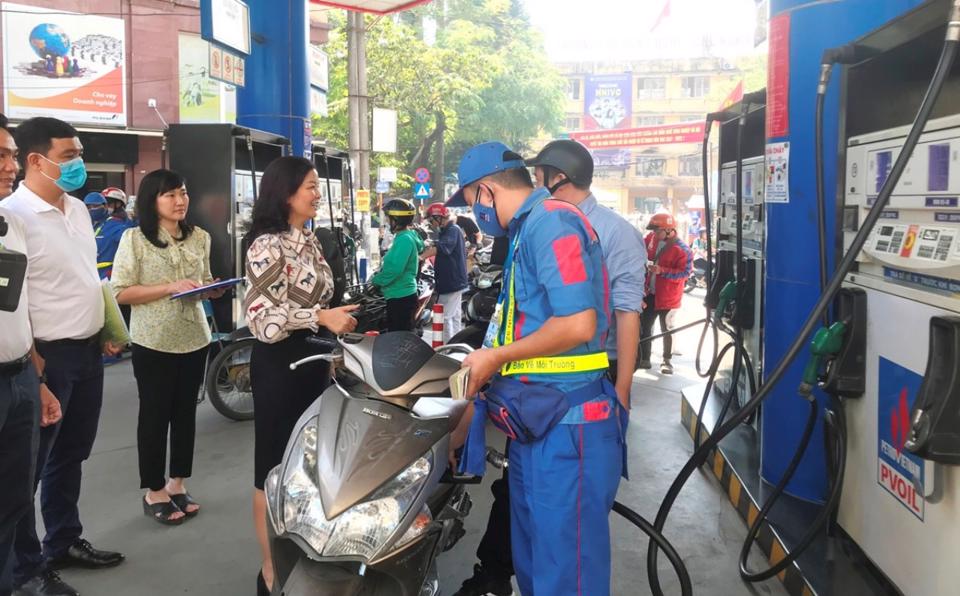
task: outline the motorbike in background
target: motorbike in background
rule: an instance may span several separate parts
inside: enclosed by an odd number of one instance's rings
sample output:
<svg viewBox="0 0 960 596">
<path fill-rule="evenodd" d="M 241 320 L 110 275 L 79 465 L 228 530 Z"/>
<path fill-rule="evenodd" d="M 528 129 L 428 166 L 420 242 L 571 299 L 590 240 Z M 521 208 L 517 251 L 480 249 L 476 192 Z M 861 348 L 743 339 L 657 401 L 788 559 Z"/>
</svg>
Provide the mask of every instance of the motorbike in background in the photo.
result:
<svg viewBox="0 0 960 596">
<path fill-rule="evenodd" d="M 503 273 L 501 265 L 489 265 L 480 269 L 474 278 L 469 291 L 465 293 L 465 305 L 463 309 L 466 324 L 463 329 L 450 339 L 450 344 L 466 344 L 477 350 L 481 347 L 490 321 L 493 316 L 500 293 Z"/>
<path fill-rule="evenodd" d="M 687 279 L 685 285 L 684 292 L 689 293 L 698 288 L 706 288 L 707 270 L 709 263 L 703 258 L 694 258 L 691 275 Z"/>
<path fill-rule="evenodd" d="M 300 416 L 280 464 L 268 474 L 265 484 L 269 537 L 275 572 L 273 593 L 289 596 L 320 594 L 331 596 L 435 596 L 440 592 L 436 560 L 439 553 L 451 549 L 464 534 L 463 520 L 472 505 L 463 483 L 475 483 L 476 477 L 460 478 L 452 476 L 448 468 L 449 440 L 468 404 L 450 397 L 449 377 L 460 369 L 460 362 L 447 354 L 471 352 L 470 347 L 448 345 L 434 351 L 418 336 L 407 331 L 373 336 L 348 333 L 332 345 L 328 340 L 317 340 L 318 347 L 326 352 L 291 363 L 291 370 L 321 359 L 333 363 L 336 381 Z"/>
</svg>

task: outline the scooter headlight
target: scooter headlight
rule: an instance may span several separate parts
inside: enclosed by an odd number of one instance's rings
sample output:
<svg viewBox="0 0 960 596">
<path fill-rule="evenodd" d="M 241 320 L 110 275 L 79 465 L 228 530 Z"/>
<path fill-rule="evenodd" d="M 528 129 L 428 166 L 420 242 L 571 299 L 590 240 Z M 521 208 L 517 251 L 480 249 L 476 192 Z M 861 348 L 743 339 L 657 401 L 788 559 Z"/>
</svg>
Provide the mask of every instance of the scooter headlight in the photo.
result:
<svg viewBox="0 0 960 596">
<path fill-rule="evenodd" d="M 271 471 L 266 483 L 269 516 L 278 535 L 285 533 L 298 535 L 314 550 L 315 556 L 331 557 L 348 556 L 370 560 L 394 533 L 405 515 L 411 508 L 432 468 L 432 453 L 427 453 L 374 493 L 365 501 L 355 505 L 332 520 L 327 520 L 323 510 L 317 475 L 317 419 L 313 418 L 305 425 L 298 435 L 291 450 L 281 478 L 280 466 Z"/>
</svg>

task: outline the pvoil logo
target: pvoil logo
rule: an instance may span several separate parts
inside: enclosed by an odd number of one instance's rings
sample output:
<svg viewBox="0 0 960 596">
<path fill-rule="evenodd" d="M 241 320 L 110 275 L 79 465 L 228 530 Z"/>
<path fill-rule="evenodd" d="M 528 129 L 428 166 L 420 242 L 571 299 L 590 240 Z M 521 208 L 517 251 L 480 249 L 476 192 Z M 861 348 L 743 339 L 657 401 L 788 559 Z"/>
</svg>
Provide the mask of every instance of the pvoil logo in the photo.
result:
<svg viewBox="0 0 960 596">
<path fill-rule="evenodd" d="M 893 441 L 898 457 L 902 452 L 910 430 L 910 425 L 909 408 L 907 399 L 908 395 L 908 389 L 904 388 L 900 391 L 898 404 L 896 408 L 889 414 L 891 433 Z"/>
<path fill-rule="evenodd" d="M 878 402 L 878 484 L 902 505 L 920 520 L 924 520 L 924 465 L 921 459 L 903 450 L 910 430 L 910 411 L 922 381 L 922 376 L 882 357 L 879 360 Z"/>
</svg>

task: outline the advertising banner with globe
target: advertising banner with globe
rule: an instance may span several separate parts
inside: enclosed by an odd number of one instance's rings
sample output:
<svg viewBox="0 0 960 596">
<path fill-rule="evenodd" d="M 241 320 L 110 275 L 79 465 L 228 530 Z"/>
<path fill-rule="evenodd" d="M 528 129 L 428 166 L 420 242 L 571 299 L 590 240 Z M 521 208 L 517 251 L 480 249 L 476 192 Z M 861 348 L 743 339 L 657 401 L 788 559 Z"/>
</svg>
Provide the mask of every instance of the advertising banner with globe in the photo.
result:
<svg viewBox="0 0 960 596">
<path fill-rule="evenodd" d="M 608 130 L 629 127 L 631 123 L 632 113 L 632 73 L 623 73 L 612 75 L 595 75 L 586 77 L 585 85 L 584 106 L 585 115 L 584 122 L 584 130 Z"/>
<path fill-rule="evenodd" d="M 24 119 L 36 116 L 53 116 L 75 124 L 90 124 L 104 126 L 127 126 L 126 94 L 125 29 L 123 19 L 70 13 L 3 2 L 2 34 L 3 42 L 3 85 L 5 114 L 12 119 Z"/>
</svg>

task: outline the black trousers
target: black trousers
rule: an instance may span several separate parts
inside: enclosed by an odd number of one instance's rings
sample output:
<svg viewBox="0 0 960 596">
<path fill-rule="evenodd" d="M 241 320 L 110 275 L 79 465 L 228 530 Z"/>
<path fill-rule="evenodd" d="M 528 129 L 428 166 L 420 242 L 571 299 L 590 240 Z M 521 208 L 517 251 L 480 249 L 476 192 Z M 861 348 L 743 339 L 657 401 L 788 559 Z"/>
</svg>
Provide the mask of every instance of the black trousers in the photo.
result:
<svg viewBox="0 0 960 596">
<path fill-rule="evenodd" d="M 501 478 L 496 479 L 491 485 L 491 491 L 494 497 L 485 532 L 476 552 L 479 561 L 486 572 L 496 578 L 507 580 L 514 575 L 512 556 L 510 525 L 511 516 L 510 512 L 509 469 L 505 468 Z M 615 384 L 616 381 L 616 361 L 610 361 L 608 375 Z M 507 439 L 503 453 L 509 453 L 511 440 Z"/>
<path fill-rule="evenodd" d="M 35 509 L 33 503 L 18 523 L 15 540 L 16 566 L 14 570 L 14 584 L 18 586 L 42 572 L 46 559 L 61 556 L 83 533 L 78 504 L 81 488 L 83 462 L 89 457 L 97 433 L 102 401 L 103 379 L 103 362 L 99 343 L 95 337 L 88 340 L 63 340 L 52 342 L 36 341 L 36 348 L 46 363 L 47 386 L 60 402 L 62 418 L 59 423 L 41 429 L 34 486 L 40 485 L 40 506 L 46 533 L 42 545 L 37 534 Z"/>
<path fill-rule="evenodd" d="M 669 316 L 672 311 L 668 309 L 664 310 L 655 310 L 655 295 L 651 294 L 644 297 L 644 308 L 641 314 L 641 340 L 653 336 L 654 323 L 659 319 L 661 334 L 669 331 Z M 650 361 L 653 341 L 641 341 L 639 348 L 639 356 L 640 360 Z M 663 339 L 663 360 L 670 361 L 672 354 L 673 335 L 665 335 Z"/>
<path fill-rule="evenodd" d="M 414 331 L 414 316 L 416 311 L 418 300 L 417 293 L 412 295 L 400 298 L 386 300 L 387 322 L 387 332 L 400 331 Z"/>
<path fill-rule="evenodd" d="M 11 575 L 7 571 L 8 560 L 13 551 L 13 542 L 17 523 L 28 511 L 33 503 L 34 491 L 34 471 L 39 439 L 39 389 L 36 371 L 32 363 L 28 363 L 22 372 L 12 375 L 0 375 L 0 485 L 3 489 L 3 496 L 0 500 L 0 594 L 9 594 L 13 588 Z"/>
<path fill-rule="evenodd" d="M 186 478 L 191 476 L 194 450 L 197 397 L 206 361 L 207 348 L 183 354 L 161 352 L 134 344 L 132 348 L 132 362 L 140 400 L 137 433 L 140 487 L 156 491 L 161 490 L 166 484 L 168 432 L 170 445 L 169 478 Z"/>
</svg>

